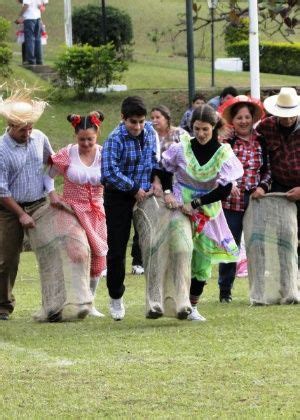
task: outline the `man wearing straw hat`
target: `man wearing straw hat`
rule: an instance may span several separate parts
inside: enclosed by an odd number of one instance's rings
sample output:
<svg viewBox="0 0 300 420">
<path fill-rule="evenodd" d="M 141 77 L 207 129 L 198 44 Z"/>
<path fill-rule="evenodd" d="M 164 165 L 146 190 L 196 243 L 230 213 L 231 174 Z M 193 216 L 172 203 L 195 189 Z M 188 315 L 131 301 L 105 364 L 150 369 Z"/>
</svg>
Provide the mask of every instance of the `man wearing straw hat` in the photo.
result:
<svg viewBox="0 0 300 420">
<path fill-rule="evenodd" d="M 264 106 L 266 110 L 271 116 L 261 121 L 256 130 L 264 136 L 266 148 L 269 154 L 272 180 L 271 192 L 285 192 L 288 200 L 296 202 L 297 208 L 298 230 L 298 241 L 300 237 L 300 231 L 299 227 L 300 219 L 300 97 L 297 93 L 296 89 L 289 87 L 282 87 L 278 95 L 271 96 L 265 99 Z M 298 257 L 299 255 L 299 246 L 298 248 Z"/>
<path fill-rule="evenodd" d="M 8 124 L 6 131 L 0 140 L 0 320 L 7 320 L 14 309 L 15 301 L 12 291 L 17 274 L 24 233 L 23 229 L 30 229 L 35 227 L 35 223 L 30 214 L 45 203 L 45 191 L 43 179 L 43 168 L 49 157 L 53 152 L 48 139 L 41 131 L 33 129 L 33 124 L 40 118 L 45 108 L 46 102 L 31 100 L 29 89 L 20 89 L 4 101 L 0 102 L 0 113 L 6 120 Z"/>
</svg>

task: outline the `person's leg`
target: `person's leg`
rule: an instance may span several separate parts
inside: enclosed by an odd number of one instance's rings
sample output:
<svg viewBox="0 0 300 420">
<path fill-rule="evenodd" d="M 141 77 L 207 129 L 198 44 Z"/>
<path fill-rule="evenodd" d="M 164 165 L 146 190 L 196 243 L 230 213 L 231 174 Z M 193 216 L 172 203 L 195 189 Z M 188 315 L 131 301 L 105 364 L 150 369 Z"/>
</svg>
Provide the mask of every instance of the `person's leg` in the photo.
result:
<svg viewBox="0 0 300 420">
<path fill-rule="evenodd" d="M 204 286 L 207 284 L 206 281 L 200 281 L 195 277 L 194 276 L 191 280 L 190 295 L 190 301 L 192 308 L 192 312 L 188 315 L 187 319 L 189 320 L 196 321 L 206 321 L 206 318 L 204 317 L 198 312 L 197 307 L 200 298 L 203 292 Z"/>
<path fill-rule="evenodd" d="M 16 216 L 10 212 L 1 207 L 0 212 L 0 314 L 4 314 L 2 319 L 4 319 L 6 315 L 13 312 L 15 304 L 15 299 L 12 292 L 17 274 L 21 250 L 22 250 L 23 233 L 23 229 Z"/>
<path fill-rule="evenodd" d="M 24 40 L 25 44 L 26 60 L 29 64 L 35 64 L 35 28 L 36 20 L 31 19 L 28 19 L 24 20 Z"/>
<path fill-rule="evenodd" d="M 212 267 L 211 262 L 211 258 L 199 252 L 194 248 L 193 252 L 192 261 L 192 275 L 190 291 L 190 300 L 192 308 L 192 312 L 188 316 L 187 320 L 198 321 L 206 321 L 206 318 L 201 315 L 198 311 L 197 306 L 207 280 L 211 278 Z M 194 247 L 198 245 L 194 243 Z"/>
<path fill-rule="evenodd" d="M 92 254 L 91 257 L 91 262 L 90 289 L 94 298 L 95 298 L 97 288 L 99 283 L 100 277 L 101 274 L 106 267 L 106 257 L 104 256 L 97 256 Z M 103 314 L 95 308 L 94 304 L 93 303 L 90 313 L 91 316 L 100 317 L 104 317 L 105 315 Z"/>
<path fill-rule="evenodd" d="M 139 244 L 139 238 L 138 233 L 134 225 L 134 236 L 133 236 L 131 253 L 132 259 L 132 273 L 135 274 L 143 274 L 144 272 L 142 258 L 141 250 Z"/>
<path fill-rule="evenodd" d="M 236 270 L 236 263 L 219 263 L 219 276 L 218 281 L 220 292 L 220 297 L 219 295 L 220 302 L 226 302 L 228 303 L 232 300 L 231 295 L 231 291 L 233 283 L 235 278 Z M 224 209 L 224 214 L 226 218 L 227 222 L 235 241 L 238 246 L 240 246 L 243 227 L 243 220 L 244 212 L 233 211 Z"/>
<path fill-rule="evenodd" d="M 122 299 L 125 289 L 124 283 L 125 275 L 125 269 L 126 249 L 130 234 L 132 215 L 132 211 L 134 203 L 134 199 L 118 193 L 105 192 L 104 197 L 104 205 L 106 214 L 106 218 L 108 239 L 107 270 L 107 285 L 111 302 L 111 312 L 114 319 L 121 319 L 124 317 L 125 311 L 123 306 Z M 115 305 L 115 312 L 112 305 Z M 117 313 L 116 317 L 112 314 Z"/>
<path fill-rule="evenodd" d="M 43 64 L 42 49 L 41 38 L 42 28 L 41 21 L 42 20 L 38 19 L 36 21 L 34 33 L 35 40 L 34 47 L 34 53 L 36 64 L 41 65 Z"/>
</svg>

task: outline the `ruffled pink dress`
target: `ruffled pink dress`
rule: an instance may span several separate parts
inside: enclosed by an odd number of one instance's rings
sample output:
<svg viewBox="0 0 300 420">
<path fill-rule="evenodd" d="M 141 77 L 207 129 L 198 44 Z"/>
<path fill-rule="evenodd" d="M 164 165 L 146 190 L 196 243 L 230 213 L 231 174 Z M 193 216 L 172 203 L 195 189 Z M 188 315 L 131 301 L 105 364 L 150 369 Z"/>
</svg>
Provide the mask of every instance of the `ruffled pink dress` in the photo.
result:
<svg viewBox="0 0 300 420">
<path fill-rule="evenodd" d="M 52 155 L 51 159 L 55 169 L 64 176 L 63 199 L 71 206 L 79 221 L 86 233 L 91 250 L 91 276 L 98 276 L 106 267 L 106 257 L 108 249 L 107 242 L 106 218 L 103 203 L 103 187 L 100 182 L 101 174 L 100 162 L 101 158 L 101 146 L 98 146 L 94 161 L 91 166 L 85 165 L 80 158 L 78 149 L 78 145 L 68 145 L 57 153 Z"/>
</svg>

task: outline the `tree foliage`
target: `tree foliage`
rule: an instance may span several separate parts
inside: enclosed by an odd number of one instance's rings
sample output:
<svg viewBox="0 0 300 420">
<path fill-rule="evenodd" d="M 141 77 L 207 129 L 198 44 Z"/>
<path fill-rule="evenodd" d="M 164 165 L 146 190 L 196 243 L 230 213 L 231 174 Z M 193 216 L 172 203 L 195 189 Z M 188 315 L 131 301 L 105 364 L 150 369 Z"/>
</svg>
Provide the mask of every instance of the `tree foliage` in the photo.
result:
<svg viewBox="0 0 300 420">
<path fill-rule="evenodd" d="M 7 40 L 8 32 L 10 28 L 10 22 L 4 18 L 0 16 L 0 76 L 6 78 L 11 74 L 10 61 L 11 63 L 12 55 L 12 51 L 5 41 Z"/>
<path fill-rule="evenodd" d="M 75 44 L 88 44 L 95 47 L 104 44 L 103 27 L 102 10 L 101 6 L 91 5 L 79 7 L 74 9 L 72 16 L 73 39 Z M 133 32 L 131 19 L 128 14 L 116 8 L 110 6 L 106 6 L 106 42 L 112 42 L 118 52 L 124 52 L 124 46 L 130 45 L 133 39 Z"/>
<path fill-rule="evenodd" d="M 271 36 L 278 31 L 287 41 L 291 34 L 295 34 L 296 30 L 300 28 L 300 0 L 258 0 L 259 24 L 260 30 Z M 249 8 L 244 1 L 236 0 L 219 1 L 215 13 L 215 22 L 223 22 L 228 26 L 239 27 L 241 20 L 249 15 Z M 194 30 L 196 31 L 210 24 L 211 18 L 208 13 L 203 12 L 208 9 L 206 2 L 198 0 L 194 0 L 193 4 L 194 18 Z M 178 30 L 178 34 L 186 30 L 185 26 L 186 22 L 185 15 L 179 15 Z"/>
</svg>

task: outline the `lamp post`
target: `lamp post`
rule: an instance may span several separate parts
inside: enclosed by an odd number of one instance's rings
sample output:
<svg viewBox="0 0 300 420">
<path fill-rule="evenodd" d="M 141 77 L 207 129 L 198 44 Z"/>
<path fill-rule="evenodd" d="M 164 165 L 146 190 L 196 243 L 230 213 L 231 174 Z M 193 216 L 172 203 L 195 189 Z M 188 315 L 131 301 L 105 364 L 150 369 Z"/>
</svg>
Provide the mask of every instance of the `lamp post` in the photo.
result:
<svg viewBox="0 0 300 420">
<path fill-rule="evenodd" d="M 102 14 L 102 25 L 103 43 L 106 44 L 107 42 L 106 25 L 106 15 L 105 0 L 101 0 Z"/>
<path fill-rule="evenodd" d="M 195 92 L 195 81 L 194 58 L 194 52 L 193 29 L 193 0 L 186 0 L 186 17 L 187 39 L 187 47 L 188 69 L 188 82 L 189 100 L 189 104 L 191 107 L 193 97 Z"/>
<path fill-rule="evenodd" d="M 211 13 L 211 86 L 214 87 L 215 85 L 215 81 L 214 56 L 214 12 L 217 6 L 218 2 L 218 0 L 207 0 L 207 3 Z"/>
</svg>

